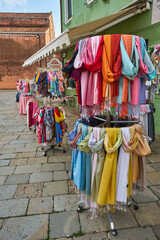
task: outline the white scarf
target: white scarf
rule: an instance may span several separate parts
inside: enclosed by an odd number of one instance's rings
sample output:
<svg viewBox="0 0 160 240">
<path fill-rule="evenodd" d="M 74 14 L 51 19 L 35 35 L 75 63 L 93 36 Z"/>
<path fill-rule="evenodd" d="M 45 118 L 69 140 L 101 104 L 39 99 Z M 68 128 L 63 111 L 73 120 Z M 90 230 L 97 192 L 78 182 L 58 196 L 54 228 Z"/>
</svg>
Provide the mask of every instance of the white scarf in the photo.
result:
<svg viewBox="0 0 160 240">
<path fill-rule="evenodd" d="M 119 202 L 126 203 L 127 201 L 127 191 L 128 175 L 129 161 L 130 157 L 130 153 L 128 153 L 124 151 L 124 146 L 122 142 L 122 146 L 121 144 L 118 160 L 117 171 L 116 191 L 116 201 Z M 122 135 L 124 135 L 128 143 L 130 140 L 130 132 L 129 128 L 125 127 L 126 128 L 121 128 Z"/>
</svg>

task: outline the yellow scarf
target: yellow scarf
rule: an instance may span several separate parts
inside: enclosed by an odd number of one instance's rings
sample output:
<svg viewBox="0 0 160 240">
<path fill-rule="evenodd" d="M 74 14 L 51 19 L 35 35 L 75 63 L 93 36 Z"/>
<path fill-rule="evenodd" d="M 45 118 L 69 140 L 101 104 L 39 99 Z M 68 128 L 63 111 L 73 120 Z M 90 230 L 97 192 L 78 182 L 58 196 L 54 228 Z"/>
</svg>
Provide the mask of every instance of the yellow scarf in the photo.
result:
<svg viewBox="0 0 160 240">
<path fill-rule="evenodd" d="M 117 151 L 122 142 L 122 138 L 121 129 L 119 128 L 106 128 L 106 133 L 104 141 L 105 150 L 107 151 L 104 165 L 101 179 L 99 191 L 97 201 L 97 203 L 104 206 L 104 205 L 108 204 L 115 205 L 116 193 L 116 184 L 117 164 Z"/>
</svg>

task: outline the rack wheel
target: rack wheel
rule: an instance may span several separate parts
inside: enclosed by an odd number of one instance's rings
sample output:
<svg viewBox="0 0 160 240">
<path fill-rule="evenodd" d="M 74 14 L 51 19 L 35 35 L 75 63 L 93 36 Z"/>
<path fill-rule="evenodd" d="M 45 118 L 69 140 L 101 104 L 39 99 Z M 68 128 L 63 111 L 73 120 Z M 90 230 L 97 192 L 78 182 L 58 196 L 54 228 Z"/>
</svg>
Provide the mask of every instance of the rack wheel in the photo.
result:
<svg viewBox="0 0 160 240">
<path fill-rule="evenodd" d="M 63 153 L 66 153 L 66 151 L 67 150 L 63 149 Z"/>
<path fill-rule="evenodd" d="M 43 156 L 47 156 L 46 151 L 45 153 L 44 151 Z"/>
<path fill-rule="evenodd" d="M 117 230 L 115 229 L 113 230 L 111 230 L 111 234 L 114 236 L 117 236 Z"/>
<path fill-rule="evenodd" d="M 78 206 L 77 210 L 78 212 L 82 212 L 83 208 L 82 206 Z"/>
<path fill-rule="evenodd" d="M 135 205 L 134 206 L 134 210 L 136 210 L 136 212 L 139 208 L 139 206 Z"/>
</svg>

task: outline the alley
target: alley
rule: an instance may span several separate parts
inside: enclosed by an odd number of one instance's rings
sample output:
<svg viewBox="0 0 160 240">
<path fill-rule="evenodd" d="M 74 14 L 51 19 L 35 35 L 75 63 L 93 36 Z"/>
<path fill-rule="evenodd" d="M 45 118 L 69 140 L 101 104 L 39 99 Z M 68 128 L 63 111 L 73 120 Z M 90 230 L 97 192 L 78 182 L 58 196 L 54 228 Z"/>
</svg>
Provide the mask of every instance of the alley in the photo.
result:
<svg viewBox="0 0 160 240">
<path fill-rule="evenodd" d="M 8 90 L 4 91 L 0 91 L 0 240 L 20 240 L 24 239 L 37 240 L 49 239 L 78 240 L 100 240 L 104 239 L 131 240 L 157 240 L 160 235 L 160 141 L 160 137 L 157 137 L 155 142 L 152 146 L 152 155 L 147 157 L 147 188 L 142 195 L 133 195 L 133 199 L 139 207 L 138 211 L 134 210 L 132 205 L 128 207 L 126 212 L 122 211 L 117 211 L 113 213 L 113 217 L 118 234 L 115 238 L 109 232 L 110 227 L 108 222 L 107 213 L 93 220 L 90 219 L 90 212 L 86 211 L 79 213 L 77 211 L 77 203 L 80 197 L 74 192 L 70 178 L 71 162 L 71 151 L 68 147 L 67 140 L 67 136 L 65 136 L 63 144 L 67 151 L 63 153 L 59 150 L 55 151 L 54 153 L 50 152 L 48 157 L 44 157 L 41 148 L 37 142 L 36 134 L 28 129 L 26 122 L 26 115 L 19 115 L 18 105 L 15 101 L 16 90 Z M 67 116 L 68 132 L 72 130 L 75 122 L 78 118 L 78 114 L 76 108 L 65 106 Z"/>
</svg>

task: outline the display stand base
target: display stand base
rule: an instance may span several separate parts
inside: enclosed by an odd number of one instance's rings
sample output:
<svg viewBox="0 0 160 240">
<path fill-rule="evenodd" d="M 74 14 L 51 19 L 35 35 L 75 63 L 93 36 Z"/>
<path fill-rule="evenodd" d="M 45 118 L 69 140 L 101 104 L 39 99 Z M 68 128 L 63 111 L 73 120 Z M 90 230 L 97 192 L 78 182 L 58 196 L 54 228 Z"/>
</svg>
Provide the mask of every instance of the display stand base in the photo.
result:
<svg viewBox="0 0 160 240">
<path fill-rule="evenodd" d="M 65 152 L 66 154 L 66 152 L 65 148 L 61 147 L 62 146 L 51 145 L 45 150 L 43 145 L 41 148 L 41 150 L 44 150 L 43 155 L 43 156 L 47 156 L 47 152 L 51 150 L 56 150 L 54 149 L 58 150 L 62 150 L 64 154 Z"/>
</svg>

